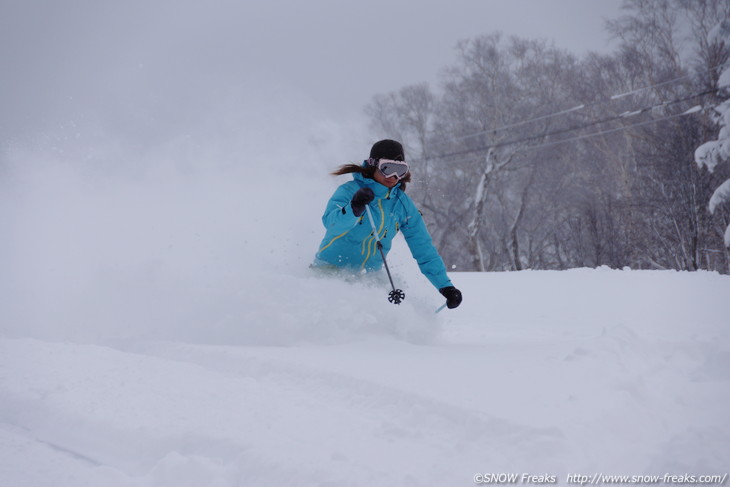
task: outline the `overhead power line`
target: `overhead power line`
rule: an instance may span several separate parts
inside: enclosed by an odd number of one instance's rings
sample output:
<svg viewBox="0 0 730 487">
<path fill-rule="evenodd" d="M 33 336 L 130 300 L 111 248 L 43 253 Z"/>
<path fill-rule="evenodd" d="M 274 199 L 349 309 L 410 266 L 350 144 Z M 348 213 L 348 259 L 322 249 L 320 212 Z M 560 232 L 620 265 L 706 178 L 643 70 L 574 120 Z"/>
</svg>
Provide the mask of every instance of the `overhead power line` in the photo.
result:
<svg viewBox="0 0 730 487">
<path fill-rule="evenodd" d="M 448 153 L 428 157 L 428 159 L 439 159 L 478 152 L 501 147 L 523 143 L 572 132 L 619 120 L 624 120 L 661 107 L 666 107 L 711 94 L 729 86 L 724 86 L 697 93 L 681 98 L 644 107 L 614 116 L 579 125 L 553 131 L 547 133 L 514 139 Z M 657 122 L 668 119 L 686 115 L 699 111 L 693 109 L 677 114 L 651 120 L 582 136 L 578 136 L 548 143 L 550 145 L 608 133 Z M 524 148 L 527 149 L 543 147 L 547 145 L 541 145 Z"/>
<path fill-rule="evenodd" d="M 702 106 L 698 105 L 683 112 L 658 118 L 629 125 L 592 133 L 579 135 L 570 138 L 549 142 L 534 146 L 525 147 L 521 150 L 529 150 L 538 149 L 561 144 L 564 143 L 616 132 L 628 129 L 652 124 L 696 113 L 702 110 Z"/>
<path fill-rule="evenodd" d="M 617 132 L 628 129 L 652 124 L 692 114 L 701 111 L 703 107 L 701 105 L 697 105 L 681 113 L 670 115 L 633 124 L 581 135 L 544 143 L 537 145 L 526 146 L 519 149 L 515 152 L 524 152 L 562 144 L 593 137 Z M 460 159 L 455 163 L 461 163 L 466 162 L 470 159 Z M 479 150 L 488 150 L 490 147 L 476 149 L 472 152 Z"/>
<path fill-rule="evenodd" d="M 608 103 L 615 100 L 629 96 L 651 89 L 654 89 L 689 78 L 694 74 L 688 74 L 658 83 L 645 86 L 625 92 L 612 95 L 608 98 L 591 103 L 578 105 L 573 107 L 555 112 L 491 129 L 487 129 L 462 136 L 455 137 L 454 140 L 464 140 L 489 133 L 495 133 L 531 123 L 563 115 L 580 110 Z M 708 69 L 697 74 L 703 74 L 711 72 L 723 66 L 725 66 L 721 64 Z"/>
</svg>

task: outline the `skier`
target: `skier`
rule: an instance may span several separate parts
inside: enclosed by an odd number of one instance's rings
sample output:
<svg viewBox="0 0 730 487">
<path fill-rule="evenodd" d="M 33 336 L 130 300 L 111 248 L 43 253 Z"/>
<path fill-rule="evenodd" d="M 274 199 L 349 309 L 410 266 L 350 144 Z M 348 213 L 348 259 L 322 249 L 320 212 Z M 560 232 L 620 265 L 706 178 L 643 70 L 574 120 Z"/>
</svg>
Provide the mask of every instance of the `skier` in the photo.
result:
<svg viewBox="0 0 730 487">
<path fill-rule="evenodd" d="M 401 231 L 421 271 L 446 299 L 447 308 L 456 308 L 462 301 L 461 291 L 455 288 L 447 275 L 444 263 L 433 243 L 420 212 L 404 190 L 412 175 L 401 144 L 395 140 L 385 139 L 377 142 L 372 146 L 369 159 L 360 164 L 345 164 L 331 174 L 338 175 L 353 174 L 353 180 L 341 185 L 329 200 L 323 218 L 326 232 L 312 266 L 316 268 L 347 268 L 356 270 L 375 271 L 383 267 L 383 259 L 376 248 L 377 238 L 366 213 L 366 206 L 369 206 L 378 237 L 382 243 L 382 250 L 387 255 L 396 234 Z"/>
</svg>

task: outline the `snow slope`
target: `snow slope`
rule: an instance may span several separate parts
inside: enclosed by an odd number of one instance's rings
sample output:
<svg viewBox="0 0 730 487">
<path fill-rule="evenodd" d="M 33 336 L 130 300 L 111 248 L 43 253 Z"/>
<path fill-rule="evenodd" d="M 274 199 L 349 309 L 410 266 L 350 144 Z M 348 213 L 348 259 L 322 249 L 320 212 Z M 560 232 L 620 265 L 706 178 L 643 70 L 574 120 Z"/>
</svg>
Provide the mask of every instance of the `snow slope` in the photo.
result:
<svg viewBox="0 0 730 487">
<path fill-rule="evenodd" d="M 339 125 L 323 121 L 296 96 L 283 97 L 275 86 L 267 96 L 257 89 L 177 127 L 164 127 L 144 144 L 114 132 L 114 124 L 73 125 L 65 132 L 0 147 L 0 447 L 0 487 L 147 487 L 472 485 L 476 473 L 526 473 L 555 475 L 564 484 L 568 474 L 725 474 L 730 468 L 730 308 L 730 277 L 708 273 L 590 270 L 485 274 L 454 273 L 452 279 L 465 295 L 462 307 L 433 315 L 443 299 L 419 273 L 403 241 L 397 240 L 388 260 L 407 301 L 397 307 L 388 303 L 384 276 L 357 279 L 314 276 L 308 266 L 322 237 L 321 215 L 327 200 L 342 179 L 326 175 L 340 163 L 362 160 L 373 140 L 348 136 Z M 412 191 L 421 183 L 416 167 Z"/>
<path fill-rule="evenodd" d="M 473 475 L 480 472 L 512 472 L 556 475 L 563 484 L 568 473 L 645 474 L 726 473 L 730 456 L 730 348 L 727 300 L 730 278 L 708 273 L 584 270 L 495 274 L 455 273 L 453 279 L 466 295 L 462 308 L 433 316 L 436 301 L 425 283 L 417 281 L 401 308 L 388 304 L 382 287 L 303 275 L 269 276 L 284 289 L 301 289 L 301 294 L 277 306 L 267 302 L 219 324 L 202 322 L 199 337 L 128 338 L 115 344 L 8 337 L 0 339 L 0 478 L 8 486 L 121 486 L 356 485 L 473 485 Z"/>
</svg>

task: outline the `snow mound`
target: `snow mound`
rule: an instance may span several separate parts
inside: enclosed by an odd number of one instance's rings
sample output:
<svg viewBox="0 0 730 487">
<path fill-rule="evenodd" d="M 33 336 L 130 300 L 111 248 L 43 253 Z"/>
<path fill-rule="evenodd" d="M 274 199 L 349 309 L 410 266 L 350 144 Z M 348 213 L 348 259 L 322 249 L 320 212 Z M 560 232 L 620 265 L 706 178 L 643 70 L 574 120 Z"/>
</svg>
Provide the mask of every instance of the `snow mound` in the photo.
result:
<svg viewBox="0 0 730 487">
<path fill-rule="evenodd" d="M 44 339 L 0 336 L 0 476 L 10 485 L 128 487 L 186 487 L 284 484 L 294 478 L 303 485 L 467 485 L 478 472 L 554 475 L 564 485 L 569 473 L 620 475 L 723 474 L 730 447 L 726 405 L 730 399 L 730 331 L 724 299 L 730 292 L 730 277 L 707 273 L 589 270 L 451 275 L 466 297 L 461 307 L 434 316 L 427 287 L 401 266 L 397 273 L 409 295 L 400 307 L 387 302 L 381 276 L 367 283 L 312 275 L 308 269 L 288 274 L 250 274 L 258 286 L 220 299 L 241 301 L 241 308 L 218 302 L 230 314 L 173 327 L 173 323 L 144 335 L 140 326 L 122 340 L 97 337 L 96 343 L 54 342 Z M 265 288 L 300 289 L 286 301 L 274 301 Z M 216 308 L 207 304 L 201 314 Z"/>
</svg>

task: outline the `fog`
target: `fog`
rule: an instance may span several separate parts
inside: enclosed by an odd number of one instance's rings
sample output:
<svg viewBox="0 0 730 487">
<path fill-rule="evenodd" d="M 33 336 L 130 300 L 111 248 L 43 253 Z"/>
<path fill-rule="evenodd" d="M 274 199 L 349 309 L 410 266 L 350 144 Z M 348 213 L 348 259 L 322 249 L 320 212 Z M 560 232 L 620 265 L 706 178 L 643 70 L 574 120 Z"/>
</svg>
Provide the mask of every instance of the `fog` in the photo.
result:
<svg viewBox="0 0 730 487">
<path fill-rule="evenodd" d="M 598 12 L 575 32 L 544 21 L 543 2 L 430 2 L 417 9 L 410 2 L 178 2 L 4 1 L 0 7 L 0 232 L 0 332 L 6 335 L 85 340 L 139 333 L 220 318 L 237 310 L 240 295 L 277 292 L 274 273 L 304 274 L 321 237 L 320 212 L 339 180 L 325 175 L 340 163 L 363 160 L 373 139 L 364 122 L 362 107 L 375 93 L 394 90 L 409 82 L 434 81 L 448 61 L 457 40 L 502 26 L 521 34 L 584 32 L 587 25 L 601 24 Z M 615 12 L 616 2 L 562 2 L 550 10 L 560 20 L 566 7 L 609 5 Z M 598 36 L 592 45 L 603 46 L 605 38 Z M 534 15 L 526 15 L 525 6 L 535 9 Z"/>
<path fill-rule="evenodd" d="M 161 0 L 156 2 L 71 0 L 62 2 L 5 0 L 0 6 L 0 59 L 2 66 L 0 133 L 3 146 L 15 137 L 40 128 L 57 130 L 60 124 L 95 125 L 101 121 L 112 130 L 150 140 L 180 132 L 189 121 L 209 115 L 208 106 L 266 86 L 277 87 L 271 90 L 317 106 L 319 110 L 339 119 L 361 116 L 362 107 L 374 94 L 393 90 L 410 83 L 437 82 L 442 69 L 453 61 L 456 41 L 497 30 L 517 36 L 545 39 L 578 53 L 609 50 L 609 39 L 603 29 L 603 19 L 618 16 L 620 0 L 502 0 L 498 1 L 458 0 L 449 3 L 427 0 L 414 7 L 413 2 L 376 0 L 369 2 L 318 0 L 307 2 L 236 2 L 228 0 L 205 2 Z"/>
</svg>

